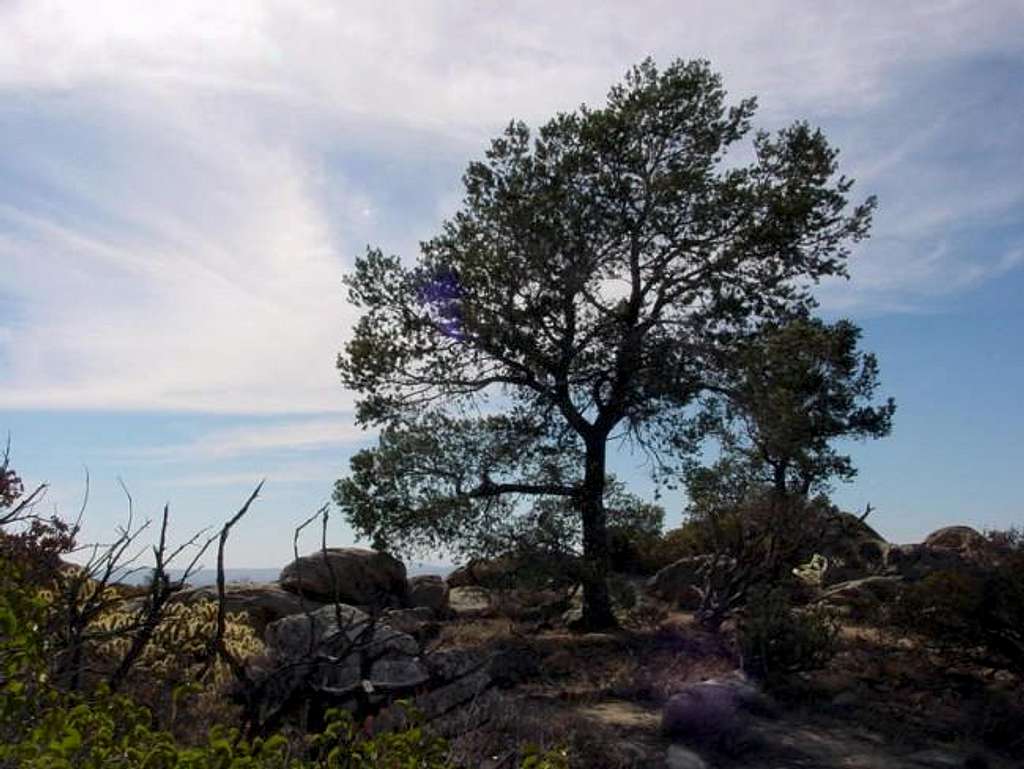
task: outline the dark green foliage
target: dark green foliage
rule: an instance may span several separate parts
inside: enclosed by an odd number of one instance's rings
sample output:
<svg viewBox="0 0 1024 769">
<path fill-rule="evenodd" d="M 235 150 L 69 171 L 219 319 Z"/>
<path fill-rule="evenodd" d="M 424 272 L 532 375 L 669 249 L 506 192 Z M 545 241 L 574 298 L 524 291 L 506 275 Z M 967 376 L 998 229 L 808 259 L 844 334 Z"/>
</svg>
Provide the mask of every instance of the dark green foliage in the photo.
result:
<svg viewBox="0 0 1024 769">
<path fill-rule="evenodd" d="M 866 236 L 874 201 L 849 208 L 850 180 L 838 174 L 837 154 L 821 132 L 801 123 L 752 137 L 753 161 L 740 165 L 729 154 L 749 133 L 754 99 L 728 105 L 720 77 L 704 61 L 674 61 L 663 72 L 646 60 L 610 90 L 606 105 L 557 115 L 535 132 L 515 121 L 492 143 L 484 159 L 467 167 L 463 206 L 423 248 L 414 266 L 371 248 L 348 277 L 349 299 L 364 312 L 337 363 L 343 383 L 358 393 L 357 420 L 382 429 L 379 447 L 362 451 L 352 461 L 352 476 L 337 483 L 335 498 L 358 532 L 379 543 L 440 546 L 525 509 L 515 499 L 529 494 L 570 499 L 581 522 L 586 625 L 614 624 L 605 578 L 609 565 L 605 488 L 607 443 L 617 435 L 661 458 L 677 452 L 687 431 L 688 406 L 703 389 L 720 352 L 765 322 L 780 321 L 813 306 L 808 285 L 826 276 L 844 275 L 850 244 Z"/>
<path fill-rule="evenodd" d="M 895 404 L 891 398 L 878 407 L 870 404 L 878 385 L 878 364 L 874 355 L 857 350 L 861 329 L 845 319 L 830 325 L 816 319 L 803 318 L 768 324 L 737 344 L 714 368 L 716 397 L 708 400 L 706 418 L 728 454 L 741 461 L 758 479 L 782 492 L 803 494 L 826 489 L 831 478 L 850 480 L 856 473 L 849 456 L 838 453 L 832 443 L 838 439 L 880 438 L 890 433 Z"/>
<path fill-rule="evenodd" d="M 836 652 L 839 627 L 838 622 L 826 610 L 819 608 L 798 610 L 793 607 L 786 591 L 780 587 L 753 594 L 739 623 L 739 639 L 744 669 L 750 674 L 768 682 L 778 681 L 792 673 L 820 668 L 826 665 Z"/>
</svg>

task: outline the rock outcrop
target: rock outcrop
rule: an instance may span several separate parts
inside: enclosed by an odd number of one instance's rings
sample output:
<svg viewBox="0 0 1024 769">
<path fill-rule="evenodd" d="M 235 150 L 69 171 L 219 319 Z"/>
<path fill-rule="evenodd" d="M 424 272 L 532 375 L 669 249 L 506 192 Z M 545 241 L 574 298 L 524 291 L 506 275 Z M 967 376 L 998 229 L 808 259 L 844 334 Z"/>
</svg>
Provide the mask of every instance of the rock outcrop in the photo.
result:
<svg viewBox="0 0 1024 769">
<path fill-rule="evenodd" d="M 378 732 L 401 728 L 407 722 L 404 708 L 389 705 L 398 699 L 408 699 L 432 730 L 446 736 L 475 725 L 492 716 L 501 697 L 497 690 L 535 671 L 537 661 L 513 650 L 489 653 L 473 650 L 458 650 L 423 654 L 418 640 L 387 623 L 411 612 L 427 613 L 425 607 L 388 612 L 375 620 L 353 605 L 324 606 L 311 614 L 288 617 L 268 625 L 265 635 L 268 656 L 253 670 L 261 704 L 266 712 L 305 705 L 322 711 L 338 705 L 355 711 L 363 717 L 373 715 L 373 729 Z"/>
<path fill-rule="evenodd" d="M 924 546 L 955 552 L 967 561 L 977 563 L 984 563 L 990 560 L 994 549 L 988 540 L 979 531 L 967 526 L 949 526 L 937 530 L 928 535 L 923 542 Z"/>
<path fill-rule="evenodd" d="M 435 575 L 421 575 L 412 577 L 408 581 L 408 602 L 411 607 L 416 608 L 423 607 L 432 610 L 438 618 L 445 616 L 449 610 L 449 586 L 442 577 Z"/>
<path fill-rule="evenodd" d="M 296 559 L 283 569 L 279 578 L 280 587 L 294 593 L 299 593 L 313 600 L 369 607 L 397 607 L 407 605 L 407 588 L 405 564 L 386 553 L 360 548 L 330 548 Z"/>
</svg>

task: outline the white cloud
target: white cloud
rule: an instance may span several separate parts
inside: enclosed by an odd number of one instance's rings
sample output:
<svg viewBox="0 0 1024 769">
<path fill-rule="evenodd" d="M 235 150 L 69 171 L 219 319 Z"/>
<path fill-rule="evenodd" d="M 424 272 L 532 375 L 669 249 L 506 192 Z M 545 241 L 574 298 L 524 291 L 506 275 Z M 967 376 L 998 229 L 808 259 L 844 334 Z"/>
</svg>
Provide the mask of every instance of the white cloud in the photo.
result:
<svg viewBox="0 0 1024 769">
<path fill-rule="evenodd" d="M 375 435 L 358 428 L 351 416 L 292 419 L 267 423 L 255 422 L 236 427 L 208 431 L 185 443 L 134 451 L 134 456 L 143 460 L 152 459 L 189 461 L 218 460 L 270 453 L 310 452 L 333 447 L 356 444 L 370 440 Z"/>
<path fill-rule="evenodd" d="M 345 411 L 353 401 L 339 386 L 332 362 L 356 313 L 344 304 L 340 278 L 350 256 L 370 233 L 404 246 L 429 235 L 436 221 L 422 222 L 375 197 L 368 179 L 324 160 L 330 150 L 401 153 L 413 136 L 419 152 L 478 155 L 482 141 L 513 115 L 537 122 L 555 110 L 601 100 L 609 84 L 642 57 L 706 56 L 721 70 L 732 94 L 759 94 L 769 124 L 799 116 L 867 126 L 850 136 L 863 190 L 880 191 L 884 202 L 874 240 L 854 266 L 856 280 L 835 302 L 899 308 L 939 287 L 968 287 L 1007 268 L 997 259 L 977 258 L 948 233 L 952 220 L 986 222 L 1020 204 L 1019 175 L 995 170 L 958 177 L 948 170 L 958 165 L 929 151 L 950 137 L 944 112 L 907 131 L 900 102 L 932 66 L 979 57 L 1020 59 L 1024 46 L 1024 7 L 1014 0 L 836 4 L 791 0 L 760 3 L 508 3 L 498 6 L 447 3 L 363 4 L 185 1 L 144 6 L 126 0 L 88 3 L 39 0 L 0 6 L 0 86 L 10 115 L 33 114 L 41 125 L 60 124 L 64 133 L 32 135 L 30 122 L 0 156 L 32 183 L 0 208 L 0 292 L 12 298 L 18 313 L 0 328 L 0 408 L 91 408 L 263 413 Z M 434 197 L 423 209 L 438 217 L 453 208 L 452 187 L 428 187 L 409 177 L 407 195 Z M 872 138 L 878 117 L 897 121 L 883 144 Z"/>
</svg>

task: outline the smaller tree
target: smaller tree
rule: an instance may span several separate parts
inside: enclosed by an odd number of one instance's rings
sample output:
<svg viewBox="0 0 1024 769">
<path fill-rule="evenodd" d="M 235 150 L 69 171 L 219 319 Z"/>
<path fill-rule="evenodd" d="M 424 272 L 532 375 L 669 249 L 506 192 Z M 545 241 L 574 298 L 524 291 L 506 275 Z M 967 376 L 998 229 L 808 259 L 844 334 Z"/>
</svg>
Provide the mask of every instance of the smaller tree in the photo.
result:
<svg viewBox="0 0 1024 769">
<path fill-rule="evenodd" d="M 828 491 L 830 479 L 850 480 L 857 474 L 850 456 L 837 452 L 834 440 L 880 438 L 890 433 L 896 405 L 891 397 L 879 406 L 870 403 L 878 387 L 879 369 L 875 355 L 857 349 L 862 330 L 846 319 L 829 325 L 818 319 L 802 317 L 783 323 L 771 323 L 739 344 L 715 365 L 705 419 L 723 447 L 725 454 L 748 465 L 750 472 L 782 493 L 807 494 Z"/>
<path fill-rule="evenodd" d="M 744 602 L 752 587 L 778 581 L 819 543 L 830 520 L 838 514 L 825 495 L 833 478 L 848 480 L 857 474 L 850 457 L 837 451 L 834 441 L 844 438 L 879 438 L 889 433 L 895 405 L 891 398 L 877 406 L 871 402 L 879 383 L 877 358 L 858 349 L 860 328 L 845 320 L 829 325 L 818 319 L 798 317 L 783 323 L 768 323 L 758 333 L 737 342 L 728 355 L 718 356 L 701 420 L 703 429 L 718 439 L 723 455 L 713 466 L 693 468 L 685 475 L 690 498 L 689 517 L 700 529 L 713 556 L 707 563 L 700 615 L 707 625 L 717 625 L 729 611 Z"/>
</svg>

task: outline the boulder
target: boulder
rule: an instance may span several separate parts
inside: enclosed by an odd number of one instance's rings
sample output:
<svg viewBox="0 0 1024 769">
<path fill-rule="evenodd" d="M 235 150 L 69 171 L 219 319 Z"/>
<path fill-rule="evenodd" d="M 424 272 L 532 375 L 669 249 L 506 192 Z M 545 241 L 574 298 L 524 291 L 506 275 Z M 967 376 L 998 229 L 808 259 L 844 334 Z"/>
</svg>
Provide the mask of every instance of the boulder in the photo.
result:
<svg viewBox="0 0 1024 769">
<path fill-rule="evenodd" d="M 285 590 L 275 583 L 228 583 L 225 587 L 225 601 L 227 612 L 246 612 L 250 623 L 260 636 L 268 625 L 280 619 L 307 611 L 314 611 L 322 607 L 322 603 L 305 599 L 294 593 Z M 218 592 L 216 586 L 204 586 L 181 591 L 172 597 L 171 602 L 181 602 L 189 605 L 205 601 L 218 601 Z"/>
<path fill-rule="evenodd" d="M 769 699 L 739 671 L 728 676 L 688 685 L 667 700 L 662 711 L 662 732 L 673 738 L 708 744 L 718 743 L 721 739 L 734 739 L 746 730 L 747 722 L 746 713 L 769 714 L 773 712 L 773 707 Z"/>
<path fill-rule="evenodd" d="M 669 746 L 665 759 L 665 765 L 666 769 L 707 769 L 708 765 L 699 755 L 688 749 L 680 745 L 673 744 Z"/>
<path fill-rule="evenodd" d="M 440 618 L 449 612 L 449 586 L 442 577 L 435 575 L 422 575 L 413 577 L 408 580 L 408 601 L 410 606 L 415 608 L 422 607 L 430 609 Z"/>
<path fill-rule="evenodd" d="M 356 708 L 360 703 L 378 704 L 398 697 L 410 695 L 429 680 L 430 672 L 419 657 L 420 646 L 414 638 L 370 617 L 356 607 L 341 604 L 325 606 L 310 614 L 293 615 L 270 624 L 265 631 L 267 657 L 254 672 L 253 678 L 261 693 L 261 707 L 268 712 L 305 701 L 321 709 L 335 704 Z"/>
<path fill-rule="evenodd" d="M 447 585 L 451 588 L 477 586 L 472 571 L 472 560 L 470 562 L 451 571 L 445 579 Z"/>
<path fill-rule="evenodd" d="M 450 609 L 458 616 L 480 616 L 491 612 L 492 608 L 491 592 L 485 588 L 473 586 L 451 588 L 449 595 Z"/>
<path fill-rule="evenodd" d="M 828 568 L 823 572 L 822 584 L 827 585 L 858 579 L 880 573 L 884 568 L 889 543 L 859 517 L 850 513 L 839 512 L 830 516 L 825 522 L 820 539 L 812 544 L 813 550 L 827 560 Z"/>
<path fill-rule="evenodd" d="M 421 606 L 407 609 L 393 609 L 385 611 L 381 617 L 382 621 L 389 626 L 401 632 L 411 635 L 421 642 L 437 636 L 440 630 L 436 614 L 431 608 Z"/>
<path fill-rule="evenodd" d="M 451 736 L 466 731 L 457 726 L 475 727 L 480 716 L 487 713 L 487 709 L 480 706 L 494 694 L 490 669 L 495 659 L 477 650 L 452 650 L 423 656 L 422 661 L 430 675 L 427 692 L 418 694 L 412 702 L 413 708 L 435 733 Z M 373 722 L 374 733 L 399 729 L 408 724 L 408 714 L 404 706 L 386 708 Z M 465 722 L 467 718 L 474 723 Z"/>
<path fill-rule="evenodd" d="M 279 578 L 280 587 L 293 593 L 299 593 L 311 599 L 326 602 L 337 602 L 358 606 L 404 606 L 407 599 L 406 569 L 402 562 L 383 552 L 357 548 L 330 548 L 296 559 L 283 569 Z"/>
<path fill-rule="evenodd" d="M 375 622 L 365 613 L 353 606 L 340 604 L 325 606 L 308 615 L 302 614 L 287 617 L 269 625 L 264 637 L 271 658 L 284 662 L 300 661 L 315 656 L 346 657 L 356 649 L 375 656 L 417 656 L 420 646 L 412 636 L 398 631 L 383 622 Z"/>
<path fill-rule="evenodd" d="M 989 561 L 993 549 L 988 540 L 976 530 L 967 526 L 948 526 L 935 531 L 928 535 L 922 544 L 927 547 L 955 551 L 966 560 L 979 563 Z"/>
</svg>

